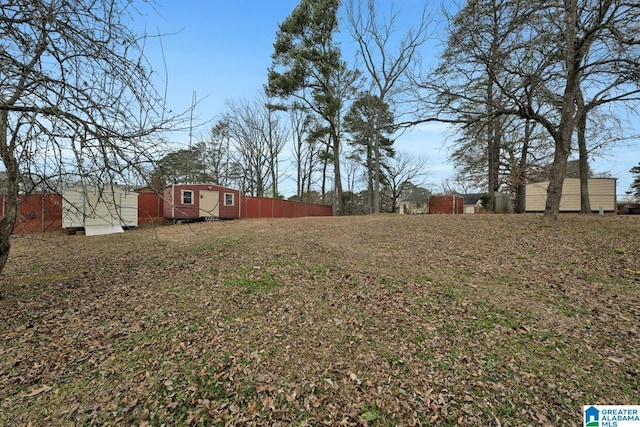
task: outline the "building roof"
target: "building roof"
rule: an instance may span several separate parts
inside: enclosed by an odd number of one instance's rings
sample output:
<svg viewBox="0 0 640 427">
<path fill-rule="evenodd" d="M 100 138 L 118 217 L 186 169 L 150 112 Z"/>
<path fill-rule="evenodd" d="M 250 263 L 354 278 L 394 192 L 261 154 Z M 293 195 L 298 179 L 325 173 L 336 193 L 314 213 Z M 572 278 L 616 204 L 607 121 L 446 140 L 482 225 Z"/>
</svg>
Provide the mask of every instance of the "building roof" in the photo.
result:
<svg viewBox="0 0 640 427">
<path fill-rule="evenodd" d="M 468 194 L 463 194 L 462 196 L 464 200 L 463 204 L 468 205 L 476 205 L 483 195 L 483 193 L 470 193 Z"/>
</svg>

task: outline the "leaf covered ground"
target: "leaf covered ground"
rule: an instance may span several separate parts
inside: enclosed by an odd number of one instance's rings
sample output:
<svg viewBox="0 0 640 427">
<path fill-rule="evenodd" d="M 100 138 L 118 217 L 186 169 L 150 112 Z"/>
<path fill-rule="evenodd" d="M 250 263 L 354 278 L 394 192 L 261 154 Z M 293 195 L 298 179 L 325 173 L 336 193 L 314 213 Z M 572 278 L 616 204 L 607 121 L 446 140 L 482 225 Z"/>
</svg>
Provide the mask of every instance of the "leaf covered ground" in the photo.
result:
<svg viewBox="0 0 640 427">
<path fill-rule="evenodd" d="M 397 216 L 379 215 L 365 217 L 315 218 L 213 222 L 132 230 L 120 235 L 88 237 L 45 234 L 13 238 L 10 259 L 4 272 L 0 310 L 0 425 L 293 425 L 464 426 L 582 425 L 582 404 L 639 404 L 640 394 L 640 217 L 567 215 L 552 223 L 536 215 Z"/>
</svg>

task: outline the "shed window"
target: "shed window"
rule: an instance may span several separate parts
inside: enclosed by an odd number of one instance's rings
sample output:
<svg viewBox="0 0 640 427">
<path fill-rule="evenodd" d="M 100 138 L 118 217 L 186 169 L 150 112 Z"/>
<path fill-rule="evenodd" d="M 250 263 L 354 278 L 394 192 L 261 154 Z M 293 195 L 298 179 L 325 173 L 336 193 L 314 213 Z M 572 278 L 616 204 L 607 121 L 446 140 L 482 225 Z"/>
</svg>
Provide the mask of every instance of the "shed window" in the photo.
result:
<svg viewBox="0 0 640 427">
<path fill-rule="evenodd" d="M 224 205 L 227 206 L 233 206 L 234 204 L 234 194 L 232 193 L 225 193 L 224 196 L 225 196 L 224 201 Z"/>
<path fill-rule="evenodd" d="M 187 190 L 183 190 L 182 193 L 182 203 L 185 204 L 193 204 L 193 191 Z"/>
</svg>

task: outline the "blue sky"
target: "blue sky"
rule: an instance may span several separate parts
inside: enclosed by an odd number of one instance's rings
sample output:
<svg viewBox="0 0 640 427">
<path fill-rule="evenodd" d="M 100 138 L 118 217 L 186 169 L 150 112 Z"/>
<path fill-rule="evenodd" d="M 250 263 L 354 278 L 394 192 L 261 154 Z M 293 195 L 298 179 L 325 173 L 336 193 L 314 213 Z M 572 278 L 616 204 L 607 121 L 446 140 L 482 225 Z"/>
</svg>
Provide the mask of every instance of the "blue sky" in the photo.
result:
<svg viewBox="0 0 640 427">
<path fill-rule="evenodd" d="M 225 112 L 225 100 L 253 99 L 265 84 L 278 25 L 288 16 L 297 4 L 299 0 L 276 0 L 270 1 L 240 0 L 236 1 L 220 0 L 158 0 L 157 12 L 145 10 L 145 14 L 140 19 L 140 25 L 146 26 L 147 32 L 166 34 L 161 40 L 168 73 L 168 104 L 174 112 L 188 111 L 195 91 L 199 103 L 194 111 L 194 124 L 205 124 L 193 131 L 194 139 L 208 130 L 210 121 L 218 118 Z M 397 150 L 428 158 L 429 175 L 426 181 L 437 190 L 444 179 L 453 177 L 453 167 L 446 162 L 447 152 L 445 146 L 445 125 L 430 124 L 420 126 L 402 136 L 396 143 Z M 640 162 L 640 144 L 636 140 L 621 144 L 605 159 L 596 159 L 591 168 L 597 172 L 609 171 L 618 181 L 618 194 L 622 196 L 631 184 L 629 169 Z M 157 71 L 162 72 L 164 67 L 159 44 L 153 41 L 147 45 L 147 55 Z M 400 7 L 406 17 L 415 16 L 421 9 L 423 1 L 417 0 L 395 1 L 395 8 Z M 285 178 L 279 185 L 286 197 L 296 192 L 294 180 Z M 178 145 L 186 146 L 189 140 L 188 131 L 169 136 Z M 284 152 L 281 170 L 287 170 L 289 152 Z M 392 1 L 383 0 L 378 3 L 381 11 L 391 6 Z M 430 51 L 423 54 L 425 60 L 430 60 Z M 350 46 L 343 46 L 343 52 L 349 51 Z"/>
<path fill-rule="evenodd" d="M 186 0 L 182 1 L 165 1 L 157 7 L 158 14 L 151 12 L 146 16 L 148 33 L 168 34 L 161 39 L 168 70 L 168 82 L 169 86 L 168 101 L 175 112 L 189 110 L 195 90 L 200 103 L 194 112 L 201 122 L 223 113 L 225 100 L 254 97 L 265 83 L 278 24 L 288 16 L 298 2 L 294 0 L 280 0 L 272 2 L 254 1 Z M 154 44 L 147 51 L 151 61 L 158 62 L 157 71 L 162 71 L 163 64 L 158 45 Z"/>
</svg>

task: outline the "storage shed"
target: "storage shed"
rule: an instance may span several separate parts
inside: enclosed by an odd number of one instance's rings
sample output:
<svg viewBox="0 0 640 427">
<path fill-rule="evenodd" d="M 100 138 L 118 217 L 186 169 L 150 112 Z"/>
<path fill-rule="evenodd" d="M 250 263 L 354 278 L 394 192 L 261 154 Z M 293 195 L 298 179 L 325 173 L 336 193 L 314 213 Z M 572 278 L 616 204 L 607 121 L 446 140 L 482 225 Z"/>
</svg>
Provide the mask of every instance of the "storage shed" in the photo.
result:
<svg viewBox="0 0 640 427">
<path fill-rule="evenodd" d="M 82 186 L 78 185 L 65 189 L 62 194 L 62 227 L 66 229 L 77 229 L 84 228 L 87 235 L 93 235 L 123 232 L 123 227 L 138 227 L 138 194 L 120 186 L 107 186 L 103 187 L 93 186 Z"/>
<path fill-rule="evenodd" d="M 429 214 L 463 214 L 464 199 L 460 196 L 452 194 L 446 195 L 432 196 L 429 200 Z"/>
<path fill-rule="evenodd" d="M 597 212 L 602 208 L 604 212 L 616 212 L 616 178 L 592 178 L 588 180 L 589 199 L 591 210 Z M 540 182 L 527 184 L 525 188 L 525 212 L 543 212 L 545 209 L 549 181 Z M 563 184 L 562 195 L 560 205 L 560 212 L 580 212 L 580 182 L 579 178 L 566 178 Z"/>
<path fill-rule="evenodd" d="M 201 220 L 224 219 L 234 219 L 240 217 L 240 191 L 212 184 L 176 184 L 168 186 L 164 189 L 164 217 L 169 220 L 196 221 Z"/>
</svg>

